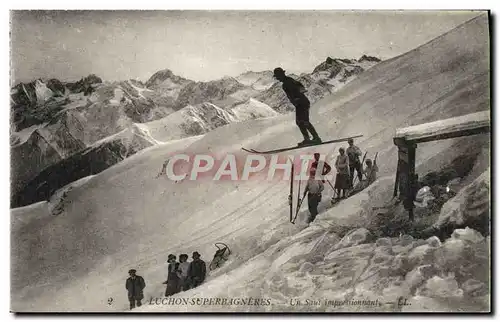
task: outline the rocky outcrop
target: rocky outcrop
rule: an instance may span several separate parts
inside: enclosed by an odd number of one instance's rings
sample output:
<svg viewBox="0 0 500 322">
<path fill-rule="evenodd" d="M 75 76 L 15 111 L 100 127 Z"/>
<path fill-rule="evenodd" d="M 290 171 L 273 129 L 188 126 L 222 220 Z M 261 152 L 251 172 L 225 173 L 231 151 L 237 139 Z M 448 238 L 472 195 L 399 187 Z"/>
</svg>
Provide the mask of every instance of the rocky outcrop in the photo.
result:
<svg viewBox="0 0 500 322">
<path fill-rule="evenodd" d="M 64 83 L 56 79 L 51 79 L 47 81 L 39 79 L 29 83 L 20 83 L 13 87 L 11 91 L 11 108 L 15 130 L 19 131 L 30 126 L 44 123 L 52 120 L 52 118 L 68 104 L 72 103 L 69 93 L 82 93 L 89 96 L 94 90 L 96 85 L 101 84 L 102 80 L 97 76 L 92 74 L 74 83 Z"/>
<path fill-rule="evenodd" d="M 456 196 L 445 203 L 442 208 L 438 219 L 433 226 L 434 229 L 445 229 L 449 230 L 453 227 L 462 227 L 466 225 L 473 227 L 486 235 L 490 235 L 490 170 L 486 171 L 470 184 L 464 188 L 460 190 Z"/>
<path fill-rule="evenodd" d="M 376 62 L 376 63 L 381 61 L 382 60 L 376 57 L 364 55 L 357 61 L 362 62 L 366 61 L 371 62 Z"/>
<path fill-rule="evenodd" d="M 348 60 L 339 60 L 341 59 L 336 60 L 329 57 L 327 57 L 327 59 L 319 65 L 315 67 L 314 71 L 313 69 L 313 74 L 316 74 L 321 72 L 325 72 L 329 73 L 329 78 L 331 78 L 336 77 L 345 65 L 346 63 L 351 65 L 352 61 Z"/>
<path fill-rule="evenodd" d="M 84 93 L 86 96 L 92 93 L 94 89 L 95 85 L 103 83 L 102 79 L 96 75 L 92 74 L 88 76 L 83 78 L 76 82 L 72 83 L 67 83 L 66 86 L 72 93 Z"/>
<path fill-rule="evenodd" d="M 24 143 L 11 148 L 11 197 L 20 191 L 21 191 L 26 184 L 43 169 L 63 159 L 62 157 L 57 151 L 40 133 L 39 131 L 34 131 Z"/>
</svg>

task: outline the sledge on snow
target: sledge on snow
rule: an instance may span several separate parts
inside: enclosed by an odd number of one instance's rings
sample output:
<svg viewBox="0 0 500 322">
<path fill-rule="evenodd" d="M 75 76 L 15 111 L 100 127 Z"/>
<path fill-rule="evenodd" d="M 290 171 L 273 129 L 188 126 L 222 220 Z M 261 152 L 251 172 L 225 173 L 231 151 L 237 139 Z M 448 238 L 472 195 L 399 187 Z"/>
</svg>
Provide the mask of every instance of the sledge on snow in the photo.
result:
<svg viewBox="0 0 500 322">
<path fill-rule="evenodd" d="M 215 243 L 215 245 L 217 247 L 217 251 L 214 255 L 213 259 L 210 264 L 209 267 L 210 270 L 214 270 L 218 268 L 224 264 L 228 259 L 231 252 L 229 248 L 226 244 L 219 242 Z"/>
</svg>

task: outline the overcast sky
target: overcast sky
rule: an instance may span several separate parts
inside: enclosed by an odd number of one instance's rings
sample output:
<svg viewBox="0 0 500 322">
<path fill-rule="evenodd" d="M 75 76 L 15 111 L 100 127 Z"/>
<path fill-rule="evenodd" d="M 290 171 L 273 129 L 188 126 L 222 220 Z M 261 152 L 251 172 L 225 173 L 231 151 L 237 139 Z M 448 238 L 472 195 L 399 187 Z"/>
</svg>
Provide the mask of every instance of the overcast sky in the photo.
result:
<svg viewBox="0 0 500 322">
<path fill-rule="evenodd" d="M 167 68 L 176 74 L 194 80 L 207 80 L 216 79 L 226 75 L 235 76 L 248 70 L 259 71 L 281 66 L 287 71 L 296 73 L 309 72 L 328 56 L 336 58 L 358 58 L 364 54 L 376 56 L 386 59 L 406 52 L 448 31 L 479 14 L 478 12 L 395 12 L 283 11 L 279 12 L 217 11 L 13 11 L 11 15 L 11 75 L 13 82 L 30 81 L 36 78 L 57 78 L 61 80 L 76 80 L 93 72 L 105 80 L 137 79 L 145 81 L 156 71 Z"/>
</svg>

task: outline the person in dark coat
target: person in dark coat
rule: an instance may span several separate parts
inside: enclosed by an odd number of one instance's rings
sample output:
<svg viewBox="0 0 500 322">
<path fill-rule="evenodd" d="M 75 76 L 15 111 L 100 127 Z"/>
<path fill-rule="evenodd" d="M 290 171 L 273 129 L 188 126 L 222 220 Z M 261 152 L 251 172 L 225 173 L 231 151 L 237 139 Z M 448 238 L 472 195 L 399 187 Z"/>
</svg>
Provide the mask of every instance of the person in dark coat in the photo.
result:
<svg viewBox="0 0 500 322">
<path fill-rule="evenodd" d="M 168 268 L 168 274 L 167 281 L 163 283 L 168 285 L 166 286 L 165 296 L 167 297 L 177 293 L 180 291 L 180 279 L 178 274 L 179 272 L 179 264 L 176 260 L 176 256 L 172 254 L 170 254 L 169 253 L 167 262 L 169 263 Z"/>
<path fill-rule="evenodd" d="M 296 123 L 300 130 L 305 140 L 297 144 L 300 146 L 309 144 L 322 143 L 321 139 L 313 126 L 309 120 L 309 114 L 310 102 L 304 93 L 306 92 L 305 87 L 299 82 L 290 77 L 285 75 L 285 71 L 279 67 L 274 69 L 274 77 L 282 83 L 282 87 L 287 96 L 290 101 L 296 108 Z M 309 136 L 309 132 L 312 136 L 312 141 Z"/>
<path fill-rule="evenodd" d="M 200 259 L 200 255 L 199 253 L 195 251 L 192 256 L 193 260 L 190 264 L 188 272 L 188 276 L 191 283 L 192 288 L 196 287 L 200 285 L 204 282 L 206 275 L 206 265 L 204 261 Z"/>
<path fill-rule="evenodd" d="M 136 307 L 140 307 L 142 305 L 141 300 L 144 298 L 143 291 L 146 286 L 146 284 L 143 277 L 136 275 L 136 270 L 131 268 L 128 272 L 130 276 L 126 281 L 126 288 L 128 292 L 128 297 L 130 304 L 130 310 Z"/>
</svg>

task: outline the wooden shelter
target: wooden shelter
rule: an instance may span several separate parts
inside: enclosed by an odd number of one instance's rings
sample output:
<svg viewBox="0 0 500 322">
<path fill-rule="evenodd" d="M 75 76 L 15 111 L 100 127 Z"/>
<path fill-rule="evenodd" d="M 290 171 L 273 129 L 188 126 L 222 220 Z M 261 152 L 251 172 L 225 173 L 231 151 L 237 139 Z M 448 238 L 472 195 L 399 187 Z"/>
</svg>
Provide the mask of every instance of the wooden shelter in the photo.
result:
<svg viewBox="0 0 500 322">
<path fill-rule="evenodd" d="M 490 110 L 479 112 L 456 117 L 399 129 L 397 129 L 393 140 L 398 149 L 398 164 L 396 176 L 396 181 L 394 189 L 394 196 L 396 196 L 399 188 L 400 197 L 404 203 L 405 209 L 409 211 L 410 220 L 413 220 L 413 214 L 414 202 L 417 191 L 417 186 L 418 178 L 415 171 L 416 148 L 418 143 L 440 140 L 486 133 L 490 132 L 491 121 L 490 120 Z"/>
</svg>

